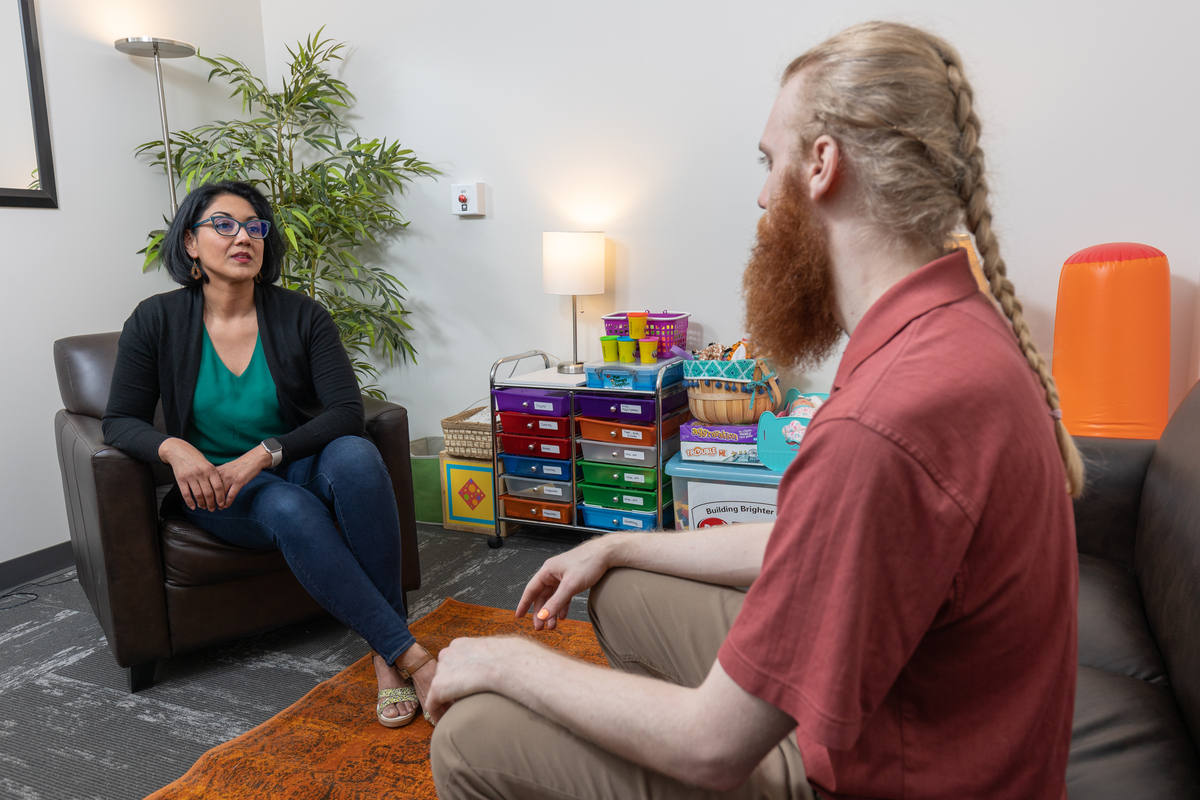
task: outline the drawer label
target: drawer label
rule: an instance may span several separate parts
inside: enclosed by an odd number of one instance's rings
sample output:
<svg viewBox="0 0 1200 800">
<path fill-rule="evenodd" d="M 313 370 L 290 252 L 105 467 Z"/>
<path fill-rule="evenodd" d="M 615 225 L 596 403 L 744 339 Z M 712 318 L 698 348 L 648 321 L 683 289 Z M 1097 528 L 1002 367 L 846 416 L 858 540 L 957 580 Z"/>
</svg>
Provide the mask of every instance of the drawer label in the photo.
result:
<svg viewBox="0 0 1200 800">
<path fill-rule="evenodd" d="M 636 404 L 627 404 L 623 403 L 619 406 L 621 414 L 641 414 L 641 406 Z"/>
<path fill-rule="evenodd" d="M 642 440 L 643 436 L 641 431 L 626 429 L 622 429 L 622 437 L 630 439 Z"/>
<path fill-rule="evenodd" d="M 624 473 L 624 481 L 632 483 L 640 483 L 644 484 L 646 480 L 644 475 L 637 473 Z"/>
<path fill-rule="evenodd" d="M 543 465 L 542 472 L 547 475 L 562 475 L 562 468 L 557 466 Z"/>
<path fill-rule="evenodd" d="M 634 518 L 622 517 L 621 522 L 624 527 L 631 528 L 642 529 L 643 525 L 642 521 Z"/>
<path fill-rule="evenodd" d="M 547 453 L 560 454 L 560 448 L 558 445 L 546 444 L 540 444 L 541 452 Z"/>
<path fill-rule="evenodd" d="M 543 494 L 548 495 L 558 496 L 562 496 L 563 492 L 561 488 L 557 487 L 547 486 L 542 487 Z"/>
<path fill-rule="evenodd" d="M 622 500 L 625 504 L 643 506 L 644 502 L 643 498 L 636 496 L 622 495 Z"/>
<path fill-rule="evenodd" d="M 630 450 L 627 449 L 623 451 L 625 459 L 644 461 L 645 459 L 645 453 L 638 450 Z"/>
<path fill-rule="evenodd" d="M 551 430 L 558 431 L 558 423 L 551 421 L 539 420 L 539 429 Z"/>
<path fill-rule="evenodd" d="M 535 410 L 544 411 L 553 411 L 554 408 L 553 403 L 542 401 L 534 401 L 534 406 Z"/>
<path fill-rule="evenodd" d="M 560 512 L 555 510 L 546 509 L 542 509 L 541 514 L 543 518 L 556 519 L 561 519 L 562 517 Z"/>
</svg>

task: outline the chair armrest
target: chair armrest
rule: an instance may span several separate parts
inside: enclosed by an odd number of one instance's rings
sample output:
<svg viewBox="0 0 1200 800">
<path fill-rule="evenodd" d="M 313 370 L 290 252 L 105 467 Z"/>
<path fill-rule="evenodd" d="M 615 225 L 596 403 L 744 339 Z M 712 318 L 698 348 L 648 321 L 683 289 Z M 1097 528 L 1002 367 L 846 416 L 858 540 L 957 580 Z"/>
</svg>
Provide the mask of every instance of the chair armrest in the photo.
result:
<svg viewBox="0 0 1200 800">
<path fill-rule="evenodd" d="M 104 443 L 100 420 L 62 410 L 55 416 L 55 433 L 73 552 L 81 584 L 119 665 L 126 668 L 171 654 L 155 492 L 151 467 Z"/>
<path fill-rule="evenodd" d="M 1074 437 L 1086 468 L 1086 482 L 1082 496 L 1074 501 L 1075 520 L 1078 552 L 1103 558 L 1123 565 L 1132 570 L 1134 549 L 1144 480 L 1158 441 L 1093 437 Z"/>
<path fill-rule="evenodd" d="M 367 433 L 376 445 L 391 477 L 399 515 L 401 535 L 401 578 L 403 590 L 408 592 L 421 588 L 421 577 L 416 529 L 414 491 L 411 470 L 411 455 L 407 411 L 404 407 L 365 395 L 363 399 Z"/>
</svg>

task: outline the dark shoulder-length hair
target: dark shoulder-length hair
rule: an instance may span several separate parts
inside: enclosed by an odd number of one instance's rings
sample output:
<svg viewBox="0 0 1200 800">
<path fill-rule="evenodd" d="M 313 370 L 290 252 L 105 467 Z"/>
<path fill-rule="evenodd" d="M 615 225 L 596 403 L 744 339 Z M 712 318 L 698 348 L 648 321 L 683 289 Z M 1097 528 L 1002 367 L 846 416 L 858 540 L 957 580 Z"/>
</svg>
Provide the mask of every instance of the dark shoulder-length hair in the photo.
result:
<svg viewBox="0 0 1200 800">
<path fill-rule="evenodd" d="M 251 203 L 257 217 L 270 223 L 269 231 L 264 241 L 263 261 L 259 280 L 264 283 L 273 283 L 279 280 L 286 244 L 277 227 L 270 204 L 260 191 L 248 183 L 233 181 L 221 181 L 204 184 L 192 190 L 180 206 L 163 240 L 160 251 L 160 260 L 175 282 L 190 288 L 198 287 L 209 280 L 206 274 L 199 279 L 192 277 L 193 262 L 185 247 L 186 234 L 199 222 L 203 213 L 216 198 L 222 195 L 235 195 Z"/>
</svg>

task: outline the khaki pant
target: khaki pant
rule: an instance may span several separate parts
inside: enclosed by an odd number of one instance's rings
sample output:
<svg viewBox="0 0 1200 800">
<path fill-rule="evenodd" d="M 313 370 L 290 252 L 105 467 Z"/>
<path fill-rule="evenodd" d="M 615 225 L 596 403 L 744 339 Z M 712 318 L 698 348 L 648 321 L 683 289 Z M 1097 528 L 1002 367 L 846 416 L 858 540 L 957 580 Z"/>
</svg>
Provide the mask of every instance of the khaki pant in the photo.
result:
<svg viewBox="0 0 1200 800">
<path fill-rule="evenodd" d="M 457 701 L 437 725 L 430 747 L 433 771 L 440 800 L 475 798 L 592 798 L 599 800 L 702 798 L 812 800 L 813 794 L 807 782 L 794 733 L 774 747 L 743 786 L 731 792 L 714 792 L 681 782 L 613 755 L 503 696 L 486 692 Z M 738 590 L 636 570 L 622 569 L 610 571 L 590 592 L 589 610 L 598 640 L 612 667 L 693 687 L 701 684 L 708 674 L 719 649 L 741 607 L 744 594 Z"/>
</svg>

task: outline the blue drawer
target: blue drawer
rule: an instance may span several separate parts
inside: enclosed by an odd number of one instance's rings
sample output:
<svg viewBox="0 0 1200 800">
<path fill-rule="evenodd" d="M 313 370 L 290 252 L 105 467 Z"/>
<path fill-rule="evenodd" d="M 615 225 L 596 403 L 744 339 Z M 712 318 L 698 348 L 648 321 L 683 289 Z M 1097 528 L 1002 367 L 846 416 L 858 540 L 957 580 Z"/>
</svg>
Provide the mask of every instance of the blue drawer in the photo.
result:
<svg viewBox="0 0 1200 800">
<path fill-rule="evenodd" d="M 609 530 L 635 530 L 649 531 L 655 529 L 657 522 L 657 515 L 651 512 L 632 512 L 599 507 L 581 503 L 579 507 L 581 521 L 584 526 Z M 663 511 L 663 529 L 674 529 L 674 513 L 672 505 L 666 505 Z"/>
<path fill-rule="evenodd" d="M 506 473 L 519 476 L 538 477 L 554 480 L 570 480 L 570 461 L 555 459 L 539 459 L 503 454 L 502 458 Z M 577 466 L 577 475 L 582 474 Z"/>
</svg>

